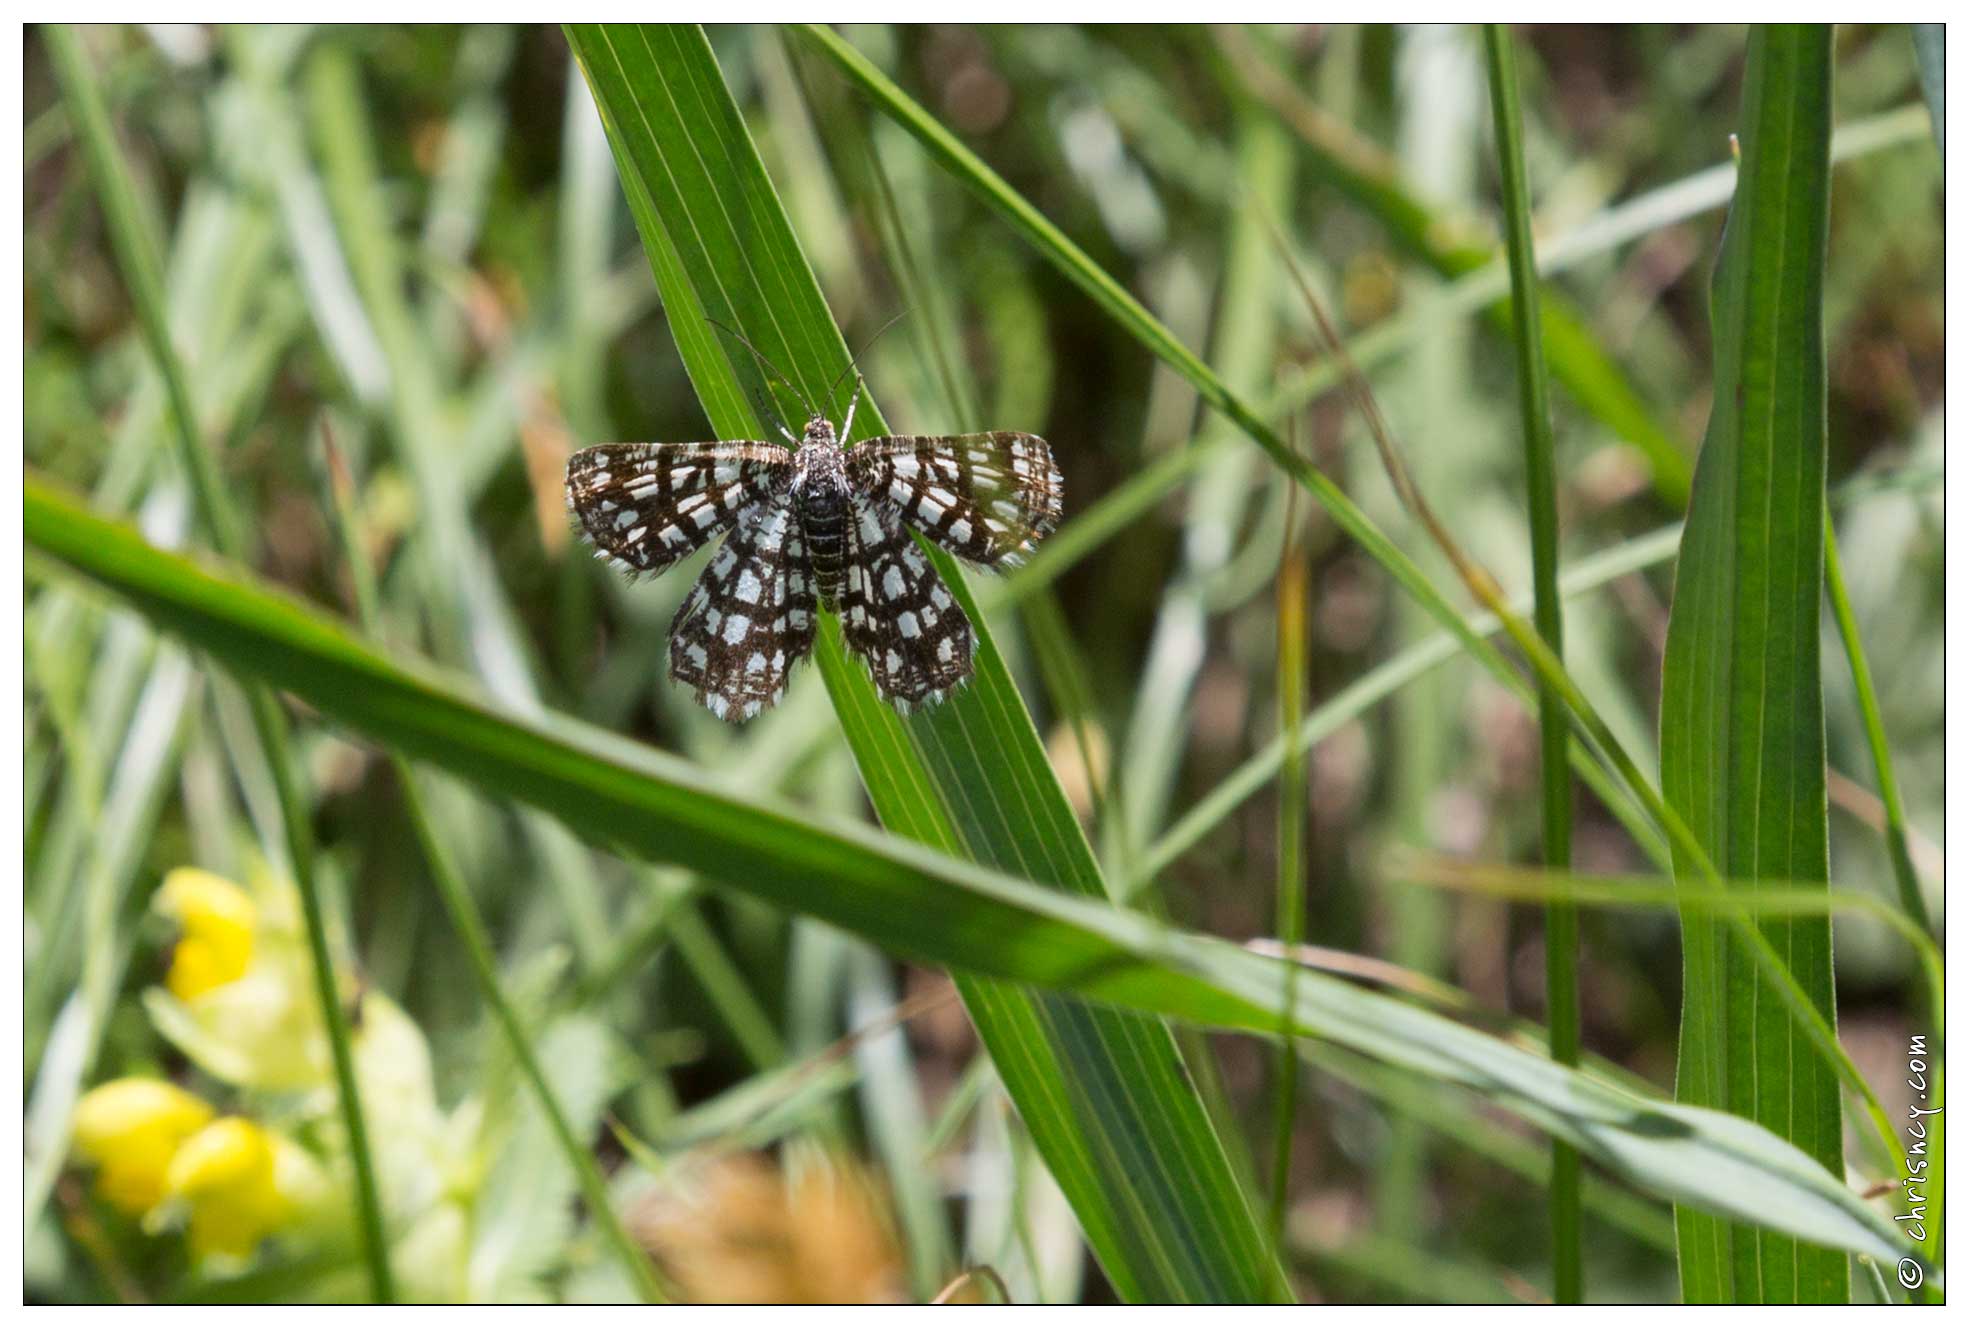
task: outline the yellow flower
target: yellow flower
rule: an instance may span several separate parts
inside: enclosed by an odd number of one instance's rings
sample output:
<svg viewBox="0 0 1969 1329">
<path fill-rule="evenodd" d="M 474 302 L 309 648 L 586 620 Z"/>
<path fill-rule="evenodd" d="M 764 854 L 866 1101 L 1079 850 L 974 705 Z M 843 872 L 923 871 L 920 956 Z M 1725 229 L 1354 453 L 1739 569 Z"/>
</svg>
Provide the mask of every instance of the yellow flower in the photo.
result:
<svg viewBox="0 0 1969 1329">
<path fill-rule="evenodd" d="M 189 1209 L 189 1245 L 195 1256 L 220 1255 L 241 1258 L 251 1255 L 262 1239 L 289 1217 L 292 1207 L 276 1183 L 277 1142 L 266 1130 L 241 1117 L 225 1117 L 211 1123 L 185 1141 L 171 1161 L 166 1180 L 167 1192 Z"/>
<path fill-rule="evenodd" d="M 166 876 L 154 899 L 155 908 L 178 923 L 181 931 L 167 978 L 167 988 L 180 999 L 188 1000 L 243 977 L 252 961 L 258 910 L 252 898 L 231 882 L 199 868 L 178 868 Z"/>
<path fill-rule="evenodd" d="M 214 1077 L 244 1088 L 285 1091 L 325 1084 L 329 1065 L 312 992 L 310 968 L 291 887 L 261 870 L 252 875 L 249 886 L 241 886 L 198 868 L 180 868 L 169 873 L 153 898 L 153 908 L 176 923 L 181 934 L 163 987 L 147 990 L 143 998 L 157 1030 Z"/>
<path fill-rule="evenodd" d="M 75 1151 L 98 1168 L 97 1189 L 107 1202 L 128 1215 L 141 1215 L 155 1206 L 165 1193 L 167 1172 L 181 1143 L 212 1121 L 213 1109 L 197 1097 L 163 1080 L 135 1077 L 110 1081 L 88 1092 L 78 1101 L 73 1120 Z"/>
</svg>

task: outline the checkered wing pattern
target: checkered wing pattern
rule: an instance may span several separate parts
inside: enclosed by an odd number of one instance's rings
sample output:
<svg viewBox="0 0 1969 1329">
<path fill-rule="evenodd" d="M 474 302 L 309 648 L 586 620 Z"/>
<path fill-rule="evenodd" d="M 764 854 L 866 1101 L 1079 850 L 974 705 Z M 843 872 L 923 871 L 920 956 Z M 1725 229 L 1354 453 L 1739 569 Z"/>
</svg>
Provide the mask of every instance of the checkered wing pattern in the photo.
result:
<svg viewBox="0 0 1969 1329">
<path fill-rule="evenodd" d="M 840 609 L 845 643 L 867 666 L 879 696 L 902 712 L 939 703 L 970 676 L 975 642 L 972 626 L 928 558 L 905 529 L 894 505 L 888 499 L 855 493 L 848 531 Z"/>
<path fill-rule="evenodd" d="M 858 493 L 886 498 L 904 522 L 953 555 L 987 568 L 1013 567 L 1059 524 L 1064 483 L 1045 440 L 1009 430 L 954 436 L 891 436 L 867 440 L 850 449 L 845 460 L 850 484 Z"/>
<path fill-rule="evenodd" d="M 567 505 L 599 556 L 631 575 L 659 573 L 737 524 L 746 509 L 782 495 L 791 478 L 793 452 L 776 445 L 754 442 L 713 442 L 681 444 L 608 444 L 583 449 L 570 460 L 566 480 Z"/>
<path fill-rule="evenodd" d="M 672 624 L 669 646 L 669 676 L 692 690 L 696 700 L 721 718 L 734 722 L 747 720 L 780 702 L 793 668 L 810 653 L 814 636 L 815 592 L 813 575 L 792 501 L 784 496 L 752 503 L 741 510 L 732 533 L 703 570 Z"/>
</svg>

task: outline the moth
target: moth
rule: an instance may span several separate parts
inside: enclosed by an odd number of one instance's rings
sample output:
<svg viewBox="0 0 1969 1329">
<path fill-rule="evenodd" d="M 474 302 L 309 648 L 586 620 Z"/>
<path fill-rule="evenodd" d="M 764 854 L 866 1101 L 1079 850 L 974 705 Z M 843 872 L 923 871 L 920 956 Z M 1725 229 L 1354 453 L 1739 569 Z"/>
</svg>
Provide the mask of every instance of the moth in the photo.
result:
<svg viewBox="0 0 1969 1329">
<path fill-rule="evenodd" d="M 792 672 L 812 651 L 818 610 L 839 615 L 844 643 L 866 668 L 880 697 L 902 713 L 940 703 L 971 676 L 975 646 L 973 627 L 912 533 L 976 566 L 998 571 L 1016 565 L 1056 528 L 1062 512 L 1063 480 L 1045 440 L 1015 431 L 871 438 L 844 449 L 863 388 L 859 375 L 839 432 L 813 403 L 801 438 L 779 427 L 789 447 L 758 441 L 597 445 L 581 450 L 569 462 L 565 484 L 568 508 L 599 557 L 632 576 L 660 574 L 702 546 L 723 539 L 672 621 L 668 674 L 714 714 L 732 723 L 750 719 L 782 700 Z"/>
</svg>

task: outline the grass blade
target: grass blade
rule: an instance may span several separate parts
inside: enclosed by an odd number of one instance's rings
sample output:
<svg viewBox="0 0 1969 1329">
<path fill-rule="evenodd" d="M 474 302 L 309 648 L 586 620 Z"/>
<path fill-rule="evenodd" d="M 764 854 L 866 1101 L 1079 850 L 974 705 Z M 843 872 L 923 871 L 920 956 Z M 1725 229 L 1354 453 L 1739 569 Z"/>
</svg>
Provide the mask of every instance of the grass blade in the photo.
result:
<svg viewBox="0 0 1969 1329">
<path fill-rule="evenodd" d="M 592 1153 L 575 1138 L 568 1116 L 542 1069 L 531 1038 L 502 987 L 489 931 L 454 858 L 426 808 L 417 775 L 408 760 L 392 755 L 405 806 L 434 884 L 456 931 L 480 990 L 548 1124 L 551 1135 L 575 1175 L 592 1219 L 620 1262 L 630 1283 L 647 1303 L 669 1300 L 646 1253 L 630 1238 L 613 1205 Z M 331 514 L 345 555 L 359 615 L 366 632 L 377 633 L 379 619 L 375 580 L 352 507 L 352 483 L 341 455 L 327 442 Z"/>
<path fill-rule="evenodd" d="M 1831 36 L 1826 27 L 1753 29 L 1743 103 L 1743 162 L 1712 291 L 1717 363 L 1715 407 L 1699 462 L 1671 612 L 1663 680 L 1662 759 L 1664 792 L 1725 878 L 1827 880 L 1825 761 L 1819 649 L 1826 461 L 1824 351 L 1821 322 L 1830 172 Z M 1685 978 L 1677 1090 L 1680 1100 L 1723 1108 L 1766 1125 L 1802 1147 L 1835 1175 L 1843 1171 L 1841 1106 L 1835 1073 L 1804 1049 L 1789 1017 L 1756 1003 L 1747 953 L 1700 910 L 1683 914 Z M 1677 1213 L 1683 1292 L 1688 1301 L 1847 1301 L 1847 1259 L 1787 1237 L 1684 1210 Z M 1822 919 L 1786 919 L 1757 924 L 1813 1004 L 1829 1022 L 1834 1001 L 1829 924 Z M 1678 873 L 1695 870 L 1678 845 Z"/>
<path fill-rule="evenodd" d="M 1856 617 L 1848 594 L 1829 511 L 1824 532 L 1826 589 L 1853 677 L 1854 688 L 1875 770 L 1884 812 L 1883 837 L 1886 841 L 1903 909 L 1911 920 L 1932 934 L 1935 930 L 1912 859 L 1906 815 L 1875 688 Z"/>
<path fill-rule="evenodd" d="M 854 48 L 824 26 L 803 29 L 814 43 L 889 116 L 913 135 L 945 167 L 1147 349 L 1189 381 L 1203 400 L 1231 421 L 1327 510 L 1337 524 L 1505 685 L 1529 693 L 1519 676 L 1496 650 L 1475 633 L 1414 562 L 1393 543 L 1332 480 L 1291 449 L 1244 396 L 1230 387 L 1126 290 L 1033 206 Z"/>
<path fill-rule="evenodd" d="M 1254 754 L 1189 809 L 1163 836 L 1150 846 L 1123 898 L 1127 899 L 1211 833 L 1241 805 L 1274 778 L 1287 757 L 1287 745 L 1281 737 Z M 1302 748 L 1309 749 L 1415 678 L 1457 657 L 1460 649 L 1457 639 L 1440 631 L 1413 644 L 1348 685 L 1306 716 L 1302 728 Z M 1576 565 L 1561 586 L 1566 595 L 1577 595 L 1602 586 L 1619 577 L 1672 558 L 1681 532 L 1678 525 L 1632 540 Z M 1651 858 L 1665 867 L 1669 861 L 1666 845 L 1646 824 L 1629 823 Z M 1475 630 L 1491 636 L 1502 629 L 1494 615 L 1476 614 L 1467 620 Z M 1600 770 L 1574 748 L 1582 778 Z M 1619 811 L 1621 803 L 1610 796 L 1608 805 Z M 1519 605 L 1529 608 L 1529 597 L 1520 597 Z"/>
<path fill-rule="evenodd" d="M 1305 936 L 1305 846 L 1308 812 L 1303 732 L 1308 668 L 1308 604 L 1311 597 L 1310 561 L 1298 528 L 1296 509 L 1289 512 L 1287 541 L 1277 576 L 1277 680 L 1280 714 L 1280 735 L 1285 751 L 1278 787 L 1278 855 L 1275 923 L 1277 938 L 1288 948 L 1298 945 Z M 1283 1233 L 1289 1195 L 1292 1138 L 1296 1115 L 1299 1067 L 1289 1043 L 1281 1047 L 1275 1067 L 1271 1207 L 1273 1231 Z M 1289 971 L 1282 1009 L 1292 1010 L 1298 965 Z"/>
<path fill-rule="evenodd" d="M 1557 478 L 1541 329 L 1541 302 L 1531 236 L 1530 203 L 1514 57 L 1509 29 L 1494 23 L 1484 30 L 1512 283 L 1513 336 L 1526 457 L 1527 497 L 1531 526 L 1535 624 L 1556 658 L 1563 659 L 1563 635 L 1558 574 Z M 1570 732 L 1561 698 L 1543 681 L 1538 691 L 1543 859 L 1549 869 L 1569 866 L 1573 808 L 1568 755 Z M 1578 928 L 1576 912 L 1566 903 L 1548 905 L 1545 915 L 1546 994 L 1552 1058 L 1563 1066 L 1580 1064 L 1580 1024 L 1577 966 Z M 1554 1302 L 1574 1305 L 1583 1300 L 1579 1157 L 1566 1142 L 1554 1142 L 1551 1181 Z"/>
<path fill-rule="evenodd" d="M 1657 878 L 1592 876 L 1453 863 L 1418 862 L 1397 864 L 1396 873 L 1426 885 L 1488 894 L 1501 899 L 1534 902 L 1561 900 L 1615 907 L 1678 908 L 1695 902 L 1711 910 L 1772 917 L 1818 916 L 1848 913 L 1874 920 L 1905 940 L 1918 957 L 1926 987 L 1927 1015 L 1938 1030 L 1944 1023 L 1943 955 L 1935 942 L 1893 905 L 1871 894 L 1810 884 L 1772 881 L 1732 881 L 1727 895 L 1720 903 L 1714 895 L 1696 897 L 1687 886 Z"/>
<path fill-rule="evenodd" d="M 1219 37 L 1255 95 L 1274 109 L 1318 159 L 1321 173 L 1349 198 L 1379 220 L 1396 242 L 1443 278 L 1454 278 L 1485 268 L 1493 257 L 1490 247 L 1458 239 L 1458 227 L 1447 223 L 1426 203 L 1409 192 L 1390 161 L 1317 108 L 1273 68 L 1245 34 L 1226 28 Z M 1543 318 L 1542 346 L 1556 374 L 1583 407 L 1645 456 L 1658 492 L 1673 506 L 1680 507 L 1688 494 L 1690 468 L 1683 443 L 1655 417 L 1616 363 L 1599 347 L 1591 330 L 1556 290 L 1539 294 Z M 1510 329 L 1513 306 L 1501 301 L 1488 306 L 1492 321 L 1501 329 Z"/>
<path fill-rule="evenodd" d="M 1001 1075 L 1117 1290 L 1128 1300 L 1253 1301 L 1287 1296 L 1282 1270 L 1201 1103 L 1186 1079 L 1170 1031 L 1152 1021 L 959 977 L 960 991 Z M 756 364 L 705 321 L 711 317 L 740 330 L 804 390 L 818 398 L 847 360 L 846 350 L 702 34 L 693 30 L 578 27 L 568 35 L 599 106 L 687 368 L 716 430 L 724 437 L 774 437 L 752 400 L 774 400 Z M 940 569 L 979 632 L 976 678 L 962 693 L 930 713 L 899 721 L 841 650 L 836 625 L 825 621 L 815 658 L 880 818 L 895 831 L 993 866 L 1094 896 L 1106 893 L 1096 864 L 960 572 L 937 554 Z M 866 401 L 857 417 L 865 436 L 882 431 L 880 412 Z"/>
<path fill-rule="evenodd" d="M 1238 442 L 1232 433 L 1212 433 L 1132 474 L 1092 506 L 1073 515 L 1024 566 L 986 593 L 986 604 L 1015 603 L 1039 585 L 1046 584 L 1161 502 L 1176 486 Z M 1727 203 L 1735 169 L 1727 161 L 1605 209 L 1538 247 L 1539 270 L 1548 276 Z M 1496 261 L 1450 281 L 1441 293 L 1352 338 L 1347 343 L 1350 358 L 1363 369 L 1407 349 L 1423 329 L 1468 315 L 1494 303 L 1509 288 L 1508 265 Z M 1834 134 L 1833 158 L 1837 162 L 1898 146 L 1928 134 L 1927 113 L 1918 103 L 1847 125 Z M 1331 388 L 1340 377 L 1331 361 L 1322 360 L 1288 374 L 1260 406 L 1260 415 L 1274 421 Z"/>
<path fill-rule="evenodd" d="M 1229 418 L 1325 507 L 1335 522 L 1461 642 L 1475 659 L 1521 696 L 1530 689 L 1495 649 L 1470 627 L 1420 569 L 1328 477 L 1294 453 L 1252 407 L 1033 206 L 851 46 L 826 28 L 808 27 L 809 37 L 889 115 L 1133 336 L 1192 383 L 1206 402 Z M 1349 365 L 1348 388 L 1369 420 L 1384 463 L 1407 509 L 1424 523 L 1471 593 L 1501 619 L 1505 631 L 1537 676 L 1559 693 L 1581 737 L 1683 852 L 1713 880 L 1718 876 L 1704 849 L 1529 623 L 1510 610 L 1493 576 L 1463 553 L 1415 490 L 1358 371 Z M 1764 982 L 1818 1055 L 1862 1103 L 1868 1120 L 1889 1150 L 1896 1140 L 1885 1110 L 1825 1019 L 1766 938 L 1735 917 L 1727 925 L 1745 942 Z M 1346 364 L 1345 348 L 1286 249 L 1285 256 L 1319 322 L 1326 353 Z"/>
<path fill-rule="evenodd" d="M 133 190 L 80 42 L 70 27 L 50 26 L 44 34 L 97 186 L 111 238 L 149 347 L 165 383 L 177 442 L 203 521 L 220 550 L 238 558 L 245 544 L 224 489 L 216 460 L 203 443 L 185 375 L 171 338 L 153 243 L 138 212 Z M 302 903 L 316 992 L 331 1051 L 339 1105 L 346 1129 L 363 1250 L 372 1295 L 379 1303 L 393 1301 L 393 1282 L 381 1206 L 353 1061 L 349 1015 L 335 974 L 321 895 L 315 878 L 308 815 L 287 748 L 285 722 L 269 691 L 249 685 L 247 691 L 255 732 L 274 782 L 289 862 Z"/>
<path fill-rule="evenodd" d="M 904 957 L 1212 1027 L 1275 1035 L 1284 976 L 1277 961 L 1213 938 L 1170 930 L 1152 920 L 944 855 L 890 834 L 801 817 L 782 804 L 739 794 L 701 770 L 560 713 L 507 715 L 428 671 L 389 661 L 317 613 L 234 572 L 221 576 L 151 547 L 129 527 L 105 521 L 31 474 L 25 484 L 24 530 L 29 549 L 98 583 L 160 626 L 234 667 L 291 692 L 351 729 L 463 776 L 494 796 L 530 802 L 589 840 L 642 860 L 689 866 L 761 900 L 835 924 Z M 1468 1090 L 1573 1143 L 1612 1172 L 1653 1193 L 1893 1261 L 1906 1241 L 1882 1216 L 1809 1157 L 1759 1125 L 1725 1113 L 1655 1100 L 1415 1007 L 1309 969 L 1296 978 L 1292 1027 L 1301 1038 L 1319 1039 Z"/>
<path fill-rule="evenodd" d="M 1922 93 L 1929 111 L 1934 135 L 1938 149 L 1944 148 L 1945 94 L 1945 25 L 1935 23 L 1911 24 Z"/>
</svg>

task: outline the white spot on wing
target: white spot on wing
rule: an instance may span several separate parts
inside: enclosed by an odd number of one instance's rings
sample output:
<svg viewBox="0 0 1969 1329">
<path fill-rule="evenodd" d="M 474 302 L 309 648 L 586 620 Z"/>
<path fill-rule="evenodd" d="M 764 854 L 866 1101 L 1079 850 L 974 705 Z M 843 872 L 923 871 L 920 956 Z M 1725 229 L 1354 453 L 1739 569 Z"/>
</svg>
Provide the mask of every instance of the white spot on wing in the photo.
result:
<svg viewBox="0 0 1969 1329">
<path fill-rule="evenodd" d="M 859 531 L 863 544 L 868 547 L 877 547 L 885 541 L 886 536 L 881 522 L 875 511 L 869 507 L 862 507 L 859 519 Z"/>
</svg>

